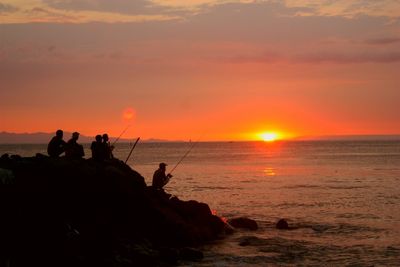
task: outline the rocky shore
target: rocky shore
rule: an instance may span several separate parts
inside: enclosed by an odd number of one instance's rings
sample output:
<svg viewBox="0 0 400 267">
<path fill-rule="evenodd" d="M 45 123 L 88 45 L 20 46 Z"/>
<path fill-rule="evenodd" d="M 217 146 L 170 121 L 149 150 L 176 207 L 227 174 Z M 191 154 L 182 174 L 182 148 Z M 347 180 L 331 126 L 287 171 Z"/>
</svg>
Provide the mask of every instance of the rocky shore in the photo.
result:
<svg viewBox="0 0 400 267">
<path fill-rule="evenodd" d="M 193 200 L 183 201 L 164 192 L 146 186 L 144 179 L 141 175 L 119 160 L 114 160 L 100 163 L 92 160 L 68 160 L 64 158 L 53 159 L 42 155 L 28 158 L 4 155 L 0 158 L 0 206 L 1 210 L 0 231 L 0 265 L 11 266 L 166 266 L 175 264 L 183 260 L 201 260 L 202 252 L 194 248 L 199 245 L 223 237 L 231 228 L 220 218 L 212 214 L 208 205 Z"/>
</svg>

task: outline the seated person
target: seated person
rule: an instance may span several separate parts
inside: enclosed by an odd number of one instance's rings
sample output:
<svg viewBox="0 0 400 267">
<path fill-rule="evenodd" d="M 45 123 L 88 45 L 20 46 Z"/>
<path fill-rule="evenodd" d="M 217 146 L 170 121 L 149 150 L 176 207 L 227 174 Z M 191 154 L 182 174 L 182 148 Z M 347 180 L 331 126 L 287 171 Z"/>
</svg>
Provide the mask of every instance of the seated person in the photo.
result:
<svg viewBox="0 0 400 267">
<path fill-rule="evenodd" d="M 47 151 L 50 157 L 58 158 L 65 150 L 66 143 L 63 139 L 63 131 L 61 130 L 57 130 L 55 135 L 48 144 Z"/>
<path fill-rule="evenodd" d="M 79 134 L 78 132 L 74 132 L 72 135 L 72 138 L 67 142 L 66 147 L 65 153 L 67 158 L 80 158 L 84 157 L 84 153 L 83 146 L 77 143 L 77 141 L 79 138 Z"/>
<path fill-rule="evenodd" d="M 154 173 L 152 182 L 152 186 L 156 189 L 162 189 L 169 181 L 172 176 L 171 174 L 165 175 L 167 163 L 160 163 L 159 165 L 159 169 L 157 169 Z"/>
</svg>

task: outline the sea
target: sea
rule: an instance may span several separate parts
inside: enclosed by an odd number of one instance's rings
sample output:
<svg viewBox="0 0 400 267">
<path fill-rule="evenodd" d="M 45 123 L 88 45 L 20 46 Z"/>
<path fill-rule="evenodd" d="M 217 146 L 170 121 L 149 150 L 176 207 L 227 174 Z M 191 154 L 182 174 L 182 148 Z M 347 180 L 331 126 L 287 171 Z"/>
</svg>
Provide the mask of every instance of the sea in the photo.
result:
<svg viewBox="0 0 400 267">
<path fill-rule="evenodd" d="M 179 266 L 400 266 L 400 141 L 280 141 L 276 142 L 188 142 L 138 143 L 128 161 L 129 165 L 144 176 L 147 184 L 151 185 L 151 179 L 160 162 L 168 163 L 167 172 L 173 169 L 173 176 L 165 190 L 183 200 L 196 200 L 207 203 L 213 212 L 225 219 L 245 217 L 255 220 L 259 226 L 257 231 L 237 230 L 234 234 L 201 247 L 206 257 L 201 261 L 193 263 L 181 262 Z M 28 156 L 46 152 L 46 145 L 0 145 L 0 154 L 6 153 Z M 115 157 L 125 161 L 133 144 L 117 143 L 114 152 Z M 278 230 L 275 226 L 279 219 L 286 219 L 292 230 Z M 84 144 L 86 157 L 90 157 L 89 144 Z"/>
</svg>

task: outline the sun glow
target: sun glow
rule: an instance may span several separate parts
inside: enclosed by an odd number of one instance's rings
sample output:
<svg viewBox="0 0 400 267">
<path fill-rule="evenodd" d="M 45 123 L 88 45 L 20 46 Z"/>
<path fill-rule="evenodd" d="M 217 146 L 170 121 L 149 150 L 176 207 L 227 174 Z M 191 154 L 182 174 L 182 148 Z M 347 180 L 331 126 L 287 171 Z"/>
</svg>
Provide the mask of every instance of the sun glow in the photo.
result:
<svg viewBox="0 0 400 267">
<path fill-rule="evenodd" d="M 271 142 L 275 141 L 279 139 L 279 134 L 274 132 L 264 132 L 259 135 L 262 140 L 266 142 Z"/>
<path fill-rule="evenodd" d="M 135 119 L 136 115 L 136 113 L 134 109 L 129 107 L 130 108 L 126 108 L 123 112 L 122 116 L 125 121 L 131 121 Z"/>
</svg>

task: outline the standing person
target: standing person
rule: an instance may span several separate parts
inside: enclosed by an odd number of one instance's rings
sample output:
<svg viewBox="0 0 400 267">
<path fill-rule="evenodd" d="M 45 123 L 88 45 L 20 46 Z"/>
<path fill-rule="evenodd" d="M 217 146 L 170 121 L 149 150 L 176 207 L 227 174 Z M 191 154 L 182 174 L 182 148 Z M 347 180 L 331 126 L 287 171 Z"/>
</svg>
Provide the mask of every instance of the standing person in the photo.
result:
<svg viewBox="0 0 400 267">
<path fill-rule="evenodd" d="M 162 189 L 169 181 L 172 176 L 171 174 L 165 174 L 167 164 L 165 163 L 160 163 L 159 165 L 159 169 L 157 169 L 154 173 L 152 182 L 152 186 L 157 189 Z"/>
<path fill-rule="evenodd" d="M 58 158 L 65 150 L 65 147 L 66 143 L 63 139 L 63 131 L 59 129 L 59 130 L 56 131 L 56 135 L 52 138 L 48 145 L 47 150 L 48 153 L 50 157 Z"/>
<path fill-rule="evenodd" d="M 65 154 L 66 152 L 66 157 L 71 158 L 80 158 L 84 157 L 84 153 L 83 146 L 77 143 L 77 141 L 79 138 L 79 134 L 78 132 L 74 132 L 72 135 L 72 138 L 67 142 L 66 147 Z"/>
<path fill-rule="evenodd" d="M 103 161 L 105 157 L 105 155 L 102 142 L 102 136 L 100 135 L 96 135 L 95 140 L 97 141 L 93 141 L 90 148 L 91 148 L 92 154 L 92 158 L 97 161 Z"/>
<path fill-rule="evenodd" d="M 113 159 L 114 157 L 112 153 L 112 152 L 114 148 L 115 147 L 110 144 L 108 134 L 103 134 L 102 139 L 103 137 L 103 142 L 104 156 L 106 160 Z"/>
</svg>

